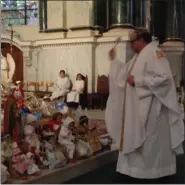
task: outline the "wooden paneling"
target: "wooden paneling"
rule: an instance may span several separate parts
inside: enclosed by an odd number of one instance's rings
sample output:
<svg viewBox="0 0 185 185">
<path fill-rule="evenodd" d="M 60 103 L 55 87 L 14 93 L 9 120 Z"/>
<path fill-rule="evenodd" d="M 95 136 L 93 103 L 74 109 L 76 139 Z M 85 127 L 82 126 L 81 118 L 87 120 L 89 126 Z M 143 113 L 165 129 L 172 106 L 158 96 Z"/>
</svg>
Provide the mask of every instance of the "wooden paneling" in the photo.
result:
<svg viewBox="0 0 185 185">
<path fill-rule="evenodd" d="M 21 50 L 15 46 L 12 46 L 12 54 L 11 51 L 11 47 L 9 43 L 1 43 L 1 49 L 3 56 L 6 56 L 7 53 L 10 53 L 12 56 L 15 62 L 16 66 L 15 74 L 14 74 L 13 78 L 13 82 L 17 81 L 18 80 L 22 81 L 24 80 L 23 77 L 23 54 Z"/>
<path fill-rule="evenodd" d="M 107 76 L 103 75 L 99 76 L 98 74 L 97 85 L 97 93 L 103 93 L 108 94 L 109 92 L 109 78 Z"/>
</svg>

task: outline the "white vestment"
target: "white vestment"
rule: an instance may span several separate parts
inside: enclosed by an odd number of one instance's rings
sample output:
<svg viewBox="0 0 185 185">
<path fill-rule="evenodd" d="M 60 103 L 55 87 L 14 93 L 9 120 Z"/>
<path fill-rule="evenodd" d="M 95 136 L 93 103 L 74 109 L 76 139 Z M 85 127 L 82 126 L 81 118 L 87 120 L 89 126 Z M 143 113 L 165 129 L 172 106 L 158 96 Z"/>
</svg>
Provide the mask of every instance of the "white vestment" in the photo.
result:
<svg viewBox="0 0 185 185">
<path fill-rule="evenodd" d="M 132 65 L 134 65 L 130 75 L 134 75 L 135 88 L 126 83 L 125 116 L 125 121 L 123 141 L 123 152 L 120 151 L 117 166 L 117 171 L 123 174 L 136 178 L 143 178 L 147 179 L 158 178 L 174 174 L 176 173 L 176 155 L 183 153 L 182 143 L 184 140 L 184 133 L 183 112 L 181 111 L 177 101 L 177 97 L 173 79 L 167 59 L 163 56 L 158 56 L 156 52 L 160 52 L 159 48 L 149 43 L 137 56 L 137 54 L 125 65 L 118 61 L 113 61 L 112 64 L 110 74 L 110 92 L 107 104 L 105 117 L 108 131 L 119 149 L 120 145 L 123 109 L 125 81 L 127 77 L 127 74 Z"/>
<path fill-rule="evenodd" d="M 59 77 L 58 77 L 55 82 L 54 86 L 54 90 L 52 94 L 51 99 L 52 100 L 59 97 L 66 95 L 69 91 L 70 86 L 70 82 L 68 78 L 66 77 L 63 78 Z"/>
<path fill-rule="evenodd" d="M 79 103 L 79 94 L 83 92 L 84 88 L 84 84 L 85 85 L 83 80 L 76 80 L 74 84 L 71 92 L 67 94 L 67 102 L 74 102 Z"/>
</svg>

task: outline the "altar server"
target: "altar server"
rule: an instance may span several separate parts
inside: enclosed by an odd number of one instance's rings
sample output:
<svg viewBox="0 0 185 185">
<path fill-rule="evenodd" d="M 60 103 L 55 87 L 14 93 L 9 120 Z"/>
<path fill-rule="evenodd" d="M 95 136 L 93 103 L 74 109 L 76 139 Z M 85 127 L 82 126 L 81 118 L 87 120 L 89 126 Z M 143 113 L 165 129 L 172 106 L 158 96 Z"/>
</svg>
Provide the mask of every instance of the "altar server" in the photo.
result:
<svg viewBox="0 0 185 185">
<path fill-rule="evenodd" d="M 64 70 L 61 70 L 58 77 L 57 78 L 54 85 L 54 90 L 51 97 L 51 100 L 53 100 L 57 98 L 65 96 L 69 91 L 70 85 L 70 81 L 68 77 L 66 77 L 65 72 Z"/>
<path fill-rule="evenodd" d="M 130 61 L 124 65 L 122 62 L 116 60 L 116 52 L 115 48 L 109 51 L 109 56 L 112 60 L 111 64 L 110 79 L 110 93 L 106 110 L 106 121 L 108 130 L 119 149 L 119 155 L 117 165 L 117 172 L 134 178 L 143 179 L 155 179 L 176 174 L 176 155 L 183 154 L 182 142 L 184 141 L 184 132 L 183 113 L 178 105 L 176 92 L 173 78 L 167 58 L 165 56 L 157 46 L 151 43 L 152 39 L 148 31 L 139 29 L 130 34 L 130 42 L 131 46 L 136 53 Z"/>
<path fill-rule="evenodd" d="M 76 80 L 73 85 L 72 91 L 71 92 L 67 94 L 67 102 L 70 102 L 79 103 L 79 96 L 82 92 L 83 94 L 85 84 L 83 78 L 82 80 L 82 76 L 81 74 L 77 74 L 76 79 Z"/>
</svg>

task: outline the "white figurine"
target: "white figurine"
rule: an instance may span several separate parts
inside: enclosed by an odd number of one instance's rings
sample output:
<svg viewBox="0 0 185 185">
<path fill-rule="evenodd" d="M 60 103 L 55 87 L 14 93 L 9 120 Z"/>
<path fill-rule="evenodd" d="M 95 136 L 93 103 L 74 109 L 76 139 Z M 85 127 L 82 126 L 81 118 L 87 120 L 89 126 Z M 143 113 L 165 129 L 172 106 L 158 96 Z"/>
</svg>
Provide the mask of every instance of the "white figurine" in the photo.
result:
<svg viewBox="0 0 185 185">
<path fill-rule="evenodd" d="M 91 157 L 93 155 L 93 151 L 89 143 L 86 142 L 80 139 L 78 139 L 76 143 L 76 149 L 77 155 L 79 158 L 84 157 Z"/>
<path fill-rule="evenodd" d="M 41 104 L 41 109 L 42 111 L 44 116 L 51 116 L 52 115 L 51 110 L 52 106 L 51 108 L 51 102 L 49 97 L 47 96 L 45 96 L 42 101 Z"/>
<path fill-rule="evenodd" d="M 24 153 L 23 155 L 22 152 L 15 141 L 14 143 L 13 141 L 12 146 L 12 168 L 16 171 L 18 176 L 20 177 L 20 176 L 24 175 L 24 174 L 27 170 L 27 163 L 24 157 Z"/>
<path fill-rule="evenodd" d="M 4 57 L 2 54 L 1 52 L 1 82 L 4 86 L 8 85 L 6 84 L 12 82 L 12 79 L 15 72 L 15 62 L 12 56 L 8 53 L 7 52 L 7 57 Z"/>
<path fill-rule="evenodd" d="M 76 147 L 74 143 L 75 139 L 75 138 L 72 134 L 73 128 L 74 130 L 74 125 L 75 123 L 73 119 L 69 117 L 67 117 L 64 121 L 59 133 L 58 140 L 58 141 L 60 144 L 65 146 L 67 151 L 68 157 L 71 161 L 74 158 L 75 148 Z"/>
<path fill-rule="evenodd" d="M 36 164 L 35 165 L 34 156 L 31 152 L 29 152 L 26 154 L 28 167 L 27 172 L 29 175 L 32 175 L 40 171 L 40 170 Z"/>
<path fill-rule="evenodd" d="M 32 147 L 35 148 L 35 153 L 38 154 L 40 153 L 41 142 L 39 141 L 38 137 L 35 132 L 34 127 L 33 127 L 30 125 L 25 125 L 24 130 L 25 138 L 25 142 L 28 143 L 29 147 L 32 148 Z"/>
<path fill-rule="evenodd" d="M 1 183 L 3 184 L 7 182 L 9 173 L 8 174 L 7 167 L 1 163 Z"/>
<path fill-rule="evenodd" d="M 51 141 L 51 143 L 46 141 L 45 142 L 45 147 L 47 159 L 48 163 L 49 169 L 53 169 L 63 166 L 67 163 L 67 161 L 65 157 L 61 151 L 57 150 L 56 149 L 53 145 Z"/>
</svg>

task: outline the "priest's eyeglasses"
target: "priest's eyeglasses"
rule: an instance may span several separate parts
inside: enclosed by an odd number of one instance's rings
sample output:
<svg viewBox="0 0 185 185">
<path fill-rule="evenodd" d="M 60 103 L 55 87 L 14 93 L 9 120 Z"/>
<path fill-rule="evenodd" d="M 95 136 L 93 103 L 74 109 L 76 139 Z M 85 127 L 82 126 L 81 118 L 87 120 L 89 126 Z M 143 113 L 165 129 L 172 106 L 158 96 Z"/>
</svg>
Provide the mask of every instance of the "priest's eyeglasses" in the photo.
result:
<svg viewBox="0 0 185 185">
<path fill-rule="evenodd" d="M 138 40 L 138 38 L 137 38 L 133 40 L 130 40 L 130 42 L 131 44 Z"/>
</svg>

